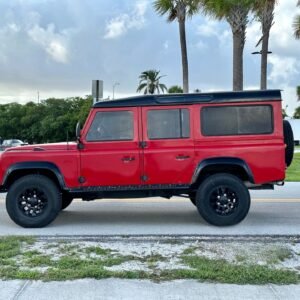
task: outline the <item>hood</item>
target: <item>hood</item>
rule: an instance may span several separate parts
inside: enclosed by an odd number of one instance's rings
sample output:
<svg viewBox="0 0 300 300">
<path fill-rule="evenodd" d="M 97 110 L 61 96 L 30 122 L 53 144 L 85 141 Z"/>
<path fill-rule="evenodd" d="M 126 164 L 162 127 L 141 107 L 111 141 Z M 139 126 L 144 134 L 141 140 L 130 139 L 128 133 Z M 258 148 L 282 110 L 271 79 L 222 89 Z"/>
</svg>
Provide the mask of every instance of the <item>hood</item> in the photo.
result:
<svg viewBox="0 0 300 300">
<path fill-rule="evenodd" d="M 14 147 L 6 149 L 6 152 L 17 151 L 47 151 L 67 150 L 72 150 L 76 149 L 77 145 L 77 143 L 75 142 L 63 142 L 59 143 L 55 143 L 41 144 L 28 145 L 24 146 Z"/>
</svg>

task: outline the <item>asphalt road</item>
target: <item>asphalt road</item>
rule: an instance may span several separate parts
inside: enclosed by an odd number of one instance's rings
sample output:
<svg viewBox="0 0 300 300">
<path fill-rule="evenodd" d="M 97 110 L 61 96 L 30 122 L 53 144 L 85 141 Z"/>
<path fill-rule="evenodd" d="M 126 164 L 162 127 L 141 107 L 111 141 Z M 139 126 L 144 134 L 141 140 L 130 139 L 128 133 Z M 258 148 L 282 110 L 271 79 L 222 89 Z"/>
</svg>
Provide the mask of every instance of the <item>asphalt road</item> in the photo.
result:
<svg viewBox="0 0 300 300">
<path fill-rule="evenodd" d="M 208 225 L 199 215 L 196 209 L 188 199 L 174 198 L 169 200 L 160 198 L 113 200 L 102 200 L 90 202 L 74 201 L 71 206 L 61 213 L 55 221 L 46 228 L 36 229 L 24 229 L 14 224 L 9 218 L 5 209 L 4 194 L 0 195 L 0 235 L 127 235 L 300 235 L 300 183 L 288 183 L 283 187 L 277 187 L 275 191 L 252 191 L 252 204 L 248 217 L 240 224 L 229 227 L 216 227 Z"/>
</svg>

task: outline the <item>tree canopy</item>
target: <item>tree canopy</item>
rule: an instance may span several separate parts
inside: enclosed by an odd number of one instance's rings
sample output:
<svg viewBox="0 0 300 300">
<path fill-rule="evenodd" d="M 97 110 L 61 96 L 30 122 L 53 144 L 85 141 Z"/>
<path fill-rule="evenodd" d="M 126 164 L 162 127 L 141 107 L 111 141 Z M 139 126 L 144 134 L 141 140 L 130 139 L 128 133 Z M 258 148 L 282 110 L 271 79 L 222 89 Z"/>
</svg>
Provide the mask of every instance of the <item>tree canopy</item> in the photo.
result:
<svg viewBox="0 0 300 300">
<path fill-rule="evenodd" d="M 177 93 L 183 93 L 183 91 L 182 87 L 181 87 L 177 85 L 173 85 L 175 86 L 171 86 L 168 90 L 168 93 L 172 94 Z"/>
<path fill-rule="evenodd" d="M 90 97 L 83 98 L 75 97 L 76 98 L 62 99 L 56 99 L 52 98 L 43 101 L 39 104 L 33 102 L 29 102 L 23 105 L 17 103 L 13 103 L 0 105 L 0 136 L 4 139 L 8 139 L 17 138 L 32 143 L 55 142 L 66 141 L 68 135 L 71 140 L 75 140 L 75 126 L 78 121 L 84 122 L 89 112 L 92 102 L 92 98 Z"/>
</svg>

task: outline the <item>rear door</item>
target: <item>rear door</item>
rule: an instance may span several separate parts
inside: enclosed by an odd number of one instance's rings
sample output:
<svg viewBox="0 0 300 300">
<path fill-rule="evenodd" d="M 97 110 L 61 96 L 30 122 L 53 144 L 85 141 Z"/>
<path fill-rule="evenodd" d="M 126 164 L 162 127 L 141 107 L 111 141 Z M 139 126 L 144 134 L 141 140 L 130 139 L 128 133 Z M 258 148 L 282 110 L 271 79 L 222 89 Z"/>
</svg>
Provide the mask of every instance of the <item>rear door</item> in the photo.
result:
<svg viewBox="0 0 300 300">
<path fill-rule="evenodd" d="M 138 108 L 106 108 L 104 109 L 95 109 L 89 117 L 89 122 L 85 127 L 85 132 L 83 132 L 83 139 L 84 149 L 80 151 L 81 155 L 81 177 L 83 177 L 83 186 L 116 186 L 137 185 L 141 183 L 141 172 L 140 157 L 141 151 L 139 147 L 138 112 Z"/>
<path fill-rule="evenodd" d="M 155 107 L 142 107 L 142 127 L 143 164 L 143 172 L 142 179 L 145 184 L 190 184 L 194 169 L 194 147 L 192 125 L 192 116 L 190 107 L 186 106 L 179 106 Z"/>
</svg>

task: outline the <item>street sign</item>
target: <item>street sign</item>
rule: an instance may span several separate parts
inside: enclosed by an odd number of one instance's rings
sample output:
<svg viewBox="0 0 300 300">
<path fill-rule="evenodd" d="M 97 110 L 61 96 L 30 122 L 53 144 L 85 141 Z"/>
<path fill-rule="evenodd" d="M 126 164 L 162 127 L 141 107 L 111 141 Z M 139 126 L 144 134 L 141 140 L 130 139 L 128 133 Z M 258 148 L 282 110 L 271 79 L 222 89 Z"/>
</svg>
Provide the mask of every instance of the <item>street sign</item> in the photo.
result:
<svg viewBox="0 0 300 300">
<path fill-rule="evenodd" d="M 102 99 L 103 99 L 103 81 L 101 80 L 93 80 L 92 83 L 92 92 L 93 102 L 94 104 Z"/>
</svg>

